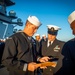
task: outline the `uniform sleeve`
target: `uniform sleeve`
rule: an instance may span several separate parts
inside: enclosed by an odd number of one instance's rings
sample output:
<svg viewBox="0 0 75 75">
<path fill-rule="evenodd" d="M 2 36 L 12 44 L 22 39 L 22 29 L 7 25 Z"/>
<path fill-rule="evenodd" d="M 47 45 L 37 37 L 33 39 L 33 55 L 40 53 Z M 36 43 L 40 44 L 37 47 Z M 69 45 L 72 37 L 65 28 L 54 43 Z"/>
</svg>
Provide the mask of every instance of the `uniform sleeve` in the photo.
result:
<svg viewBox="0 0 75 75">
<path fill-rule="evenodd" d="M 11 38 L 10 38 L 6 41 L 4 50 L 2 60 L 2 64 L 7 67 L 9 68 L 7 69 L 11 69 L 18 70 L 16 69 L 21 70 L 23 70 L 25 63 L 25 62 L 23 62 L 19 60 L 18 61 L 17 55 L 18 51 L 17 50 L 17 45 L 16 45 L 14 40 Z M 26 64 L 27 64 L 28 63 L 26 63 Z"/>
</svg>

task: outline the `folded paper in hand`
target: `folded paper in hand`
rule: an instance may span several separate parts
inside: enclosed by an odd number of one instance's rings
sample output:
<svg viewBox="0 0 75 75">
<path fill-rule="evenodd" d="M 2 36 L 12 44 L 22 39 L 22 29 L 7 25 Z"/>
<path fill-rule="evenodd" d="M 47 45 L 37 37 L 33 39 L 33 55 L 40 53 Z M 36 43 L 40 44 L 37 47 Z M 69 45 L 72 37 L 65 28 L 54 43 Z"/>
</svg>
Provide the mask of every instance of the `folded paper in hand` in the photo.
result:
<svg viewBox="0 0 75 75">
<path fill-rule="evenodd" d="M 43 62 L 45 63 L 41 63 L 37 64 L 41 66 L 39 67 L 49 66 L 56 67 L 57 62 Z"/>
</svg>

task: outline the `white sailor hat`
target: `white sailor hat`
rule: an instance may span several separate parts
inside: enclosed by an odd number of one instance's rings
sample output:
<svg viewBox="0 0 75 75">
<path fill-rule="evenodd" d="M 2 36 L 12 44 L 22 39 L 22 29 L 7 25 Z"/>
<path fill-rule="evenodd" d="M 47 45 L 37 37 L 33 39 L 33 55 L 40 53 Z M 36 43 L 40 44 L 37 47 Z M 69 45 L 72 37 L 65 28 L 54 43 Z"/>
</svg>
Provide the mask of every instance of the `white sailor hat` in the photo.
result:
<svg viewBox="0 0 75 75">
<path fill-rule="evenodd" d="M 40 36 L 40 34 L 35 34 L 35 36 Z"/>
<path fill-rule="evenodd" d="M 41 23 L 37 17 L 35 16 L 29 16 L 27 20 L 36 26 L 38 26 L 38 28 L 41 24 Z"/>
<path fill-rule="evenodd" d="M 68 17 L 68 22 L 71 24 L 75 19 L 75 11 L 73 11 Z"/>
<path fill-rule="evenodd" d="M 43 34 L 42 37 L 46 36 L 47 35 Z"/>
<path fill-rule="evenodd" d="M 48 29 L 48 34 L 57 35 L 58 30 L 62 29 L 61 28 L 57 26 L 53 25 L 47 25 Z"/>
<path fill-rule="evenodd" d="M 54 30 L 60 30 L 61 28 L 57 26 L 53 25 L 47 25 L 48 29 L 54 28 Z"/>
</svg>

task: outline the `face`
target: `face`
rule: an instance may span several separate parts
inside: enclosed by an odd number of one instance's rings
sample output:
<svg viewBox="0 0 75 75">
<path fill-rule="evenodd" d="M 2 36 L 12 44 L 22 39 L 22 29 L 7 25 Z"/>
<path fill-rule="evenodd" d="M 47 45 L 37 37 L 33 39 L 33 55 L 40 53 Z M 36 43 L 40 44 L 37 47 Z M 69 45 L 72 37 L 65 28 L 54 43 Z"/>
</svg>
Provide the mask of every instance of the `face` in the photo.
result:
<svg viewBox="0 0 75 75">
<path fill-rule="evenodd" d="M 44 39 L 46 39 L 46 36 L 43 36 Z"/>
<path fill-rule="evenodd" d="M 72 34 L 75 35 L 75 21 L 73 21 L 70 26 L 72 30 Z"/>
<path fill-rule="evenodd" d="M 37 36 L 35 37 L 38 42 L 40 40 L 40 36 Z"/>
<path fill-rule="evenodd" d="M 35 34 L 33 33 L 37 33 L 36 32 L 38 28 L 38 27 L 30 23 L 28 23 L 27 26 L 27 33 L 29 36 L 33 36 Z"/>
<path fill-rule="evenodd" d="M 56 35 L 54 35 L 48 34 L 48 40 L 53 41 L 56 39 Z"/>
</svg>

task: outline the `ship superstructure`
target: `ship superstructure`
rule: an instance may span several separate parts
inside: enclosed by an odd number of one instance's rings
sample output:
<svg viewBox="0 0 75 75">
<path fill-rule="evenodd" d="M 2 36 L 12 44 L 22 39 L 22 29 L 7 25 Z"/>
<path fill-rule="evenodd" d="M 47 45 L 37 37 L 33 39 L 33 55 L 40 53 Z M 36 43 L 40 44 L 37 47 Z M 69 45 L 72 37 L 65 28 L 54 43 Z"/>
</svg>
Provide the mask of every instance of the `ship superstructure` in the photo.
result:
<svg viewBox="0 0 75 75">
<path fill-rule="evenodd" d="M 15 28 L 15 24 L 16 25 L 22 26 L 23 24 L 22 20 L 16 16 L 16 12 L 13 10 L 9 11 L 9 15 L 7 15 L 7 13 L 6 8 L 10 6 L 15 5 L 15 2 L 13 2 L 10 0 L 0 0 L 0 39 L 3 39 L 8 37 L 14 33 L 15 32 L 18 30 L 15 31 L 14 26 Z M 17 21 L 15 22 L 12 20 L 17 19 Z"/>
</svg>

